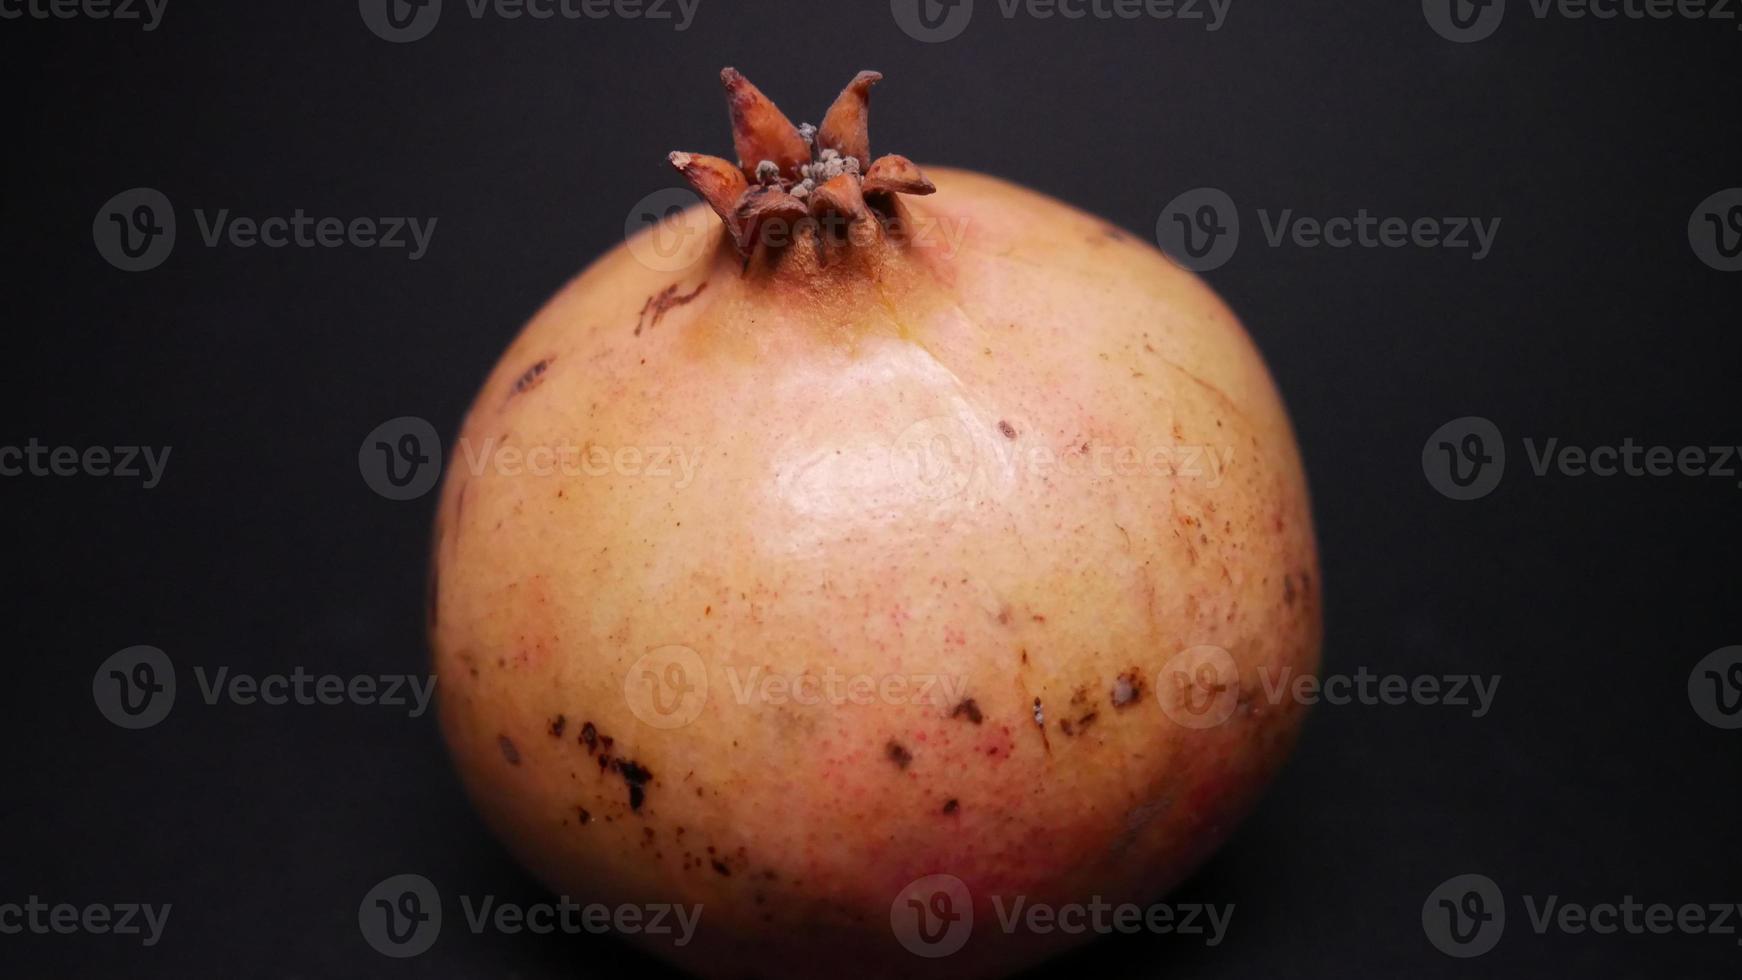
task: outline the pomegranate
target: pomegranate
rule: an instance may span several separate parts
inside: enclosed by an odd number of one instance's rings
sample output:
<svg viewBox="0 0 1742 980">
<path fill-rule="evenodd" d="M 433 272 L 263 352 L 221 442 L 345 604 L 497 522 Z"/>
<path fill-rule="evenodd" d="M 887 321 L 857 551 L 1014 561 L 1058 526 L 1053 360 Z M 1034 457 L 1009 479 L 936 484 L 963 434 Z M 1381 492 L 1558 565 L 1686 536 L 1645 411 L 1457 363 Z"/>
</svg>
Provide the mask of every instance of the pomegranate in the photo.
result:
<svg viewBox="0 0 1742 980">
<path fill-rule="evenodd" d="M 675 152 L 670 159 L 708 204 L 677 213 L 601 258 L 558 293 L 513 342 L 468 414 L 439 503 L 429 619 L 445 738 L 471 798 L 515 856 L 557 892 L 583 904 L 702 907 L 693 936 L 631 925 L 634 940 L 699 974 L 1005 975 L 1085 937 L 1008 917 L 1012 908 L 1155 901 L 1222 842 L 1288 753 L 1303 709 L 1266 692 L 1316 669 L 1321 628 L 1317 561 L 1304 476 L 1288 420 L 1261 358 L 1233 314 L 1197 279 L 1125 232 L 1048 198 L 987 176 L 870 155 L 866 107 L 877 73 L 860 73 L 816 127 L 796 126 L 737 71 L 724 72 L 738 160 Z"/>
</svg>

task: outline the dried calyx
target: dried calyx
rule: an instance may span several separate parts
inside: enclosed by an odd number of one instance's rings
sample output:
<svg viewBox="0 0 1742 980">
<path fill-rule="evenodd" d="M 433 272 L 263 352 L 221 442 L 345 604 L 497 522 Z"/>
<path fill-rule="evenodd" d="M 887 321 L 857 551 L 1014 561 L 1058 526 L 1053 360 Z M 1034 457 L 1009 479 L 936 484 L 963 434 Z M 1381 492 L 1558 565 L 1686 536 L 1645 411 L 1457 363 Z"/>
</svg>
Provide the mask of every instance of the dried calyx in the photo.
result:
<svg viewBox="0 0 1742 980">
<path fill-rule="evenodd" d="M 672 152 L 670 161 L 723 220 L 739 253 L 748 261 L 773 222 L 783 222 L 786 230 L 804 218 L 851 224 L 869 217 L 888 218 L 894 213 L 895 194 L 933 194 L 935 186 L 911 160 L 894 154 L 871 161 L 868 128 L 869 91 L 883 77 L 875 71 L 860 72 L 838 97 L 820 126 L 796 126 L 757 88 L 732 67 L 720 74 L 728 95 L 738 164 L 711 155 Z"/>
</svg>

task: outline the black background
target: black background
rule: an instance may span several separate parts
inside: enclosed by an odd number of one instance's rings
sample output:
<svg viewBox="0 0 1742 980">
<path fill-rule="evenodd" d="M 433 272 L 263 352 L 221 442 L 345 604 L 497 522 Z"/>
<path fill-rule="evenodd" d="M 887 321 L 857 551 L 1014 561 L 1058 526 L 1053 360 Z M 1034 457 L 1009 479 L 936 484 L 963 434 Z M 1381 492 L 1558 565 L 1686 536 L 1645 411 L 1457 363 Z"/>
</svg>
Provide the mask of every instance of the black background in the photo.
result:
<svg viewBox="0 0 1742 980">
<path fill-rule="evenodd" d="M 449 434 L 505 342 L 561 282 L 620 239 L 633 202 L 673 182 L 664 153 L 730 147 L 716 71 L 737 64 L 794 115 L 814 119 L 856 69 L 882 69 L 872 128 L 877 148 L 1008 176 L 1148 236 L 1176 193 L 1215 185 L 1239 202 L 1247 234 L 1235 259 L 1205 277 L 1234 306 L 1265 353 L 1292 411 L 1313 482 L 1327 605 L 1326 671 L 1502 675 L 1495 708 L 1321 706 L 1264 806 L 1178 898 L 1237 904 L 1229 940 L 1215 949 L 1188 938 L 1114 937 L 1055 964 L 1113 976 L 1736 976 L 1737 937 L 1535 935 L 1519 897 L 1709 904 L 1742 899 L 1738 733 L 1704 724 L 1688 703 L 1688 672 L 1708 652 L 1738 642 L 1738 478 L 1535 477 L 1520 443 L 1737 445 L 1741 276 L 1708 269 L 1689 248 L 1688 216 L 1712 192 L 1742 184 L 1742 37 L 1734 22 L 1535 19 L 1519 0 L 1492 39 L 1459 46 L 1432 32 L 1416 2 L 1236 0 L 1220 31 L 1169 21 L 1003 19 L 989 0 L 960 39 L 925 45 L 900 32 L 886 2 L 703 0 L 691 30 L 638 21 L 473 21 L 456 0 L 429 38 L 396 46 L 370 33 L 353 3 L 171 3 L 155 33 L 117 22 L 0 20 L 7 170 L 0 232 L 7 408 L 0 444 L 174 446 L 161 487 L 121 479 L 5 477 L 6 753 L 0 901 L 173 902 L 172 920 L 157 948 L 118 936 L 0 936 L 0 971 L 17 976 L 536 977 L 664 971 L 617 940 L 484 935 L 450 927 L 423 957 L 389 961 L 360 938 L 357 902 L 382 877 L 416 871 L 450 893 L 543 897 L 488 836 L 463 799 L 432 722 L 380 707 L 205 706 L 190 668 L 359 674 L 423 671 L 423 570 L 435 495 L 402 504 L 378 497 L 359 476 L 357 446 L 379 422 L 416 414 Z M 193 209 L 246 215 L 437 216 L 427 257 L 391 251 L 201 247 Z M 1330 218 L 1365 208 L 1378 215 L 1503 218 L 1494 250 L 1270 248 L 1254 219 L 1259 208 Z M 138 733 L 105 722 L 90 698 L 96 664 L 134 643 L 161 646 L 177 664 L 182 693 L 166 722 Z M 93 247 L 92 219 L 112 194 L 143 185 L 166 193 L 182 223 L 175 254 L 149 273 L 118 272 Z M 1509 896 L 1506 938 L 1482 959 L 1450 959 L 1423 936 L 1421 904 L 1442 880 L 1487 873 Z M 1438 426 L 1466 414 L 1493 420 L 1513 457 L 1497 491 L 1472 503 L 1447 500 L 1423 477 L 1421 447 Z"/>
</svg>

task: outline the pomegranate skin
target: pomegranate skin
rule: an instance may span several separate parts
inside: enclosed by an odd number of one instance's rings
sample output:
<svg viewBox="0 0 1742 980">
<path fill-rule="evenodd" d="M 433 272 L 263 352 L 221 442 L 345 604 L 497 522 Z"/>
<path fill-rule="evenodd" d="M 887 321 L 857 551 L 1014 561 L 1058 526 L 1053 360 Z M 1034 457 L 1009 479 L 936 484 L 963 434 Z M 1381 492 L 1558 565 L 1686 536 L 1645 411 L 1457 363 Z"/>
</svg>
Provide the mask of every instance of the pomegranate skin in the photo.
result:
<svg viewBox="0 0 1742 980">
<path fill-rule="evenodd" d="M 487 381 L 450 453 L 436 529 L 430 622 L 443 731 L 469 795 L 514 856 L 558 893 L 582 902 L 702 905 L 694 937 L 631 935 L 650 950 L 706 976 L 997 976 L 1092 936 L 1003 927 L 1011 905 L 1155 901 L 1219 845 L 1286 757 L 1305 709 L 1273 690 L 1316 669 L 1321 637 L 1319 576 L 1305 480 L 1288 419 L 1260 357 L 1232 313 L 1202 283 L 1143 242 L 1049 198 L 979 174 L 928 167 L 939 192 L 905 203 L 919 241 L 758 256 L 745 272 L 712 213 L 695 207 L 597 260 L 532 319 Z M 948 956 L 901 922 L 917 880 L 952 875 L 974 924 Z"/>
</svg>

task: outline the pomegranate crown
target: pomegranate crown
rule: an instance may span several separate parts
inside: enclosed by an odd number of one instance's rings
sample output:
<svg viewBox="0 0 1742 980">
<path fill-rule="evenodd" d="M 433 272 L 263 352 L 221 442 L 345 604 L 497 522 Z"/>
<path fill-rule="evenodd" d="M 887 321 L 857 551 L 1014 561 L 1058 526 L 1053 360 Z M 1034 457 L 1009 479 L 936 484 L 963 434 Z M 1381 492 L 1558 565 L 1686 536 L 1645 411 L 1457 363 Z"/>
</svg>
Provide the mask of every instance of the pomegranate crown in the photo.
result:
<svg viewBox="0 0 1742 980">
<path fill-rule="evenodd" d="M 870 206 L 887 212 L 896 194 L 926 195 L 935 192 L 935 186 L 911 160 L 893 153 L 871 161 L 868 124 L 870 88 L 883 78 L 875 71 L 861 71 L 838 96 L 819 126 L 797 126 L 765 95 L 736 69 L 728 67 L 721 72 L 732 121 L 737 164 L 715 156 L 678 152 L 669 155 L 672 164 L 721 217 L 739 253 L 748 261 L 769 221 L 793 222 L 806 217 L 843 219 L 850 223 L 868 216 Z"/>
</svg>

